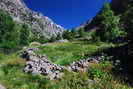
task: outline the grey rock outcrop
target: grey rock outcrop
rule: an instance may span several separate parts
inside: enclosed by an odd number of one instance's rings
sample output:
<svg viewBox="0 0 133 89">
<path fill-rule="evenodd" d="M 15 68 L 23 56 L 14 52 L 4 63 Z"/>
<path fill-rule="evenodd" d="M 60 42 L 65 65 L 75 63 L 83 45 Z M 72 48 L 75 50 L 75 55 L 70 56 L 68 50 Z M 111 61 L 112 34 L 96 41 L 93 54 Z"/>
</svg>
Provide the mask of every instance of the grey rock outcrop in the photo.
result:
<svg viewBox="0 0 133 89">
<path fill-rule="evenodd" d="M 51 19 L 47 17 L 42 15 L 42 14 L 31 10 L 27 7 L 23 1 L 24 0 L 0 0 L 0 9 L 1 9 L 8 12 L 13 18 L 16 21 L 20 23 L 27 23 L 31 28 L 33 33 L 37 33 L 35 34 L 39 35 L 49 38 L 53 36 L 55 36 L 60 33 L 61 34 L 64 30 L 64 28 L 59 25 L 55 24 Z"/>
</svg>

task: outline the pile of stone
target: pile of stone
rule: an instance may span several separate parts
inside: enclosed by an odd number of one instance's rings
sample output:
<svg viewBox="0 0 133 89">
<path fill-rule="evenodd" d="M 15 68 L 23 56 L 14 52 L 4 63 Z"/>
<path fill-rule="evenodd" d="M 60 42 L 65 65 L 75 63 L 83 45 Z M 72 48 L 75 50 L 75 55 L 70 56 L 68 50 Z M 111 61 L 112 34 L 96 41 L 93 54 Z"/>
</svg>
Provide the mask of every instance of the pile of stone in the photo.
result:
<svg viewBox="0 0 133 89">
<path fill-rule="evenodd" d="M 41 56 L 43 55 L 38 55 L 34 53 L 35 52 L 33 51 L 38 49 L 33 49 L 31 48 L 26 50 L 22 53 L 21 57 L 25 59 L 26 61 L 26 65 L 24 69 L 24 72 L 31 73 L 36 75 L 37 74 L 47 75 L 49 79 L 50 77 L 51 81 L 53 79 L 59 79 L 63 74 L 64 67 L 62 66 L 60 66 L 56 64 L 51 63 L 45 55 Z"/>
<path fill-rule="evenodd" d="M 24 69 L 24 72 L 35 74 L 35 75 L 40 74 L 47 76 L 48 78 L 52 80 L 55 79 L 60 79 L 63 75 L 63 71 L 66 70 L 73 72 L 78 72 L 82 71 L 86 72 L 89 67 L 90 65 L 91 67 L 91 63 L 99 63 L 101 61 L 101 57 L 96 57 L 85 59 L 75 62 L 74 62 L 67 67 L 62 66 L 55 64 L 54 64 L 50 61 L 48 59 L 45 55 L 41 55 L 35 54 L 34 50 L 35 51 L 40 50 L 36 48 L 29 48 L 27 49 L 22 53 L 21 57 L 25 59 L 26 61 L 26 65 Z"/>
<path fill-rule="evenodd" d="M 91 65 L 91 63 L 99 63 L 101 61 L 101 57 L 97 56 L 98 57 L 94 57 L 80 60 L 81 61 L 74 62 L 71 64 L 69 64 L 71 65 L 67 68 L 71 71 L 77 72 L 82 71 L 86 72 L 87 70 Z"/>
</svg>

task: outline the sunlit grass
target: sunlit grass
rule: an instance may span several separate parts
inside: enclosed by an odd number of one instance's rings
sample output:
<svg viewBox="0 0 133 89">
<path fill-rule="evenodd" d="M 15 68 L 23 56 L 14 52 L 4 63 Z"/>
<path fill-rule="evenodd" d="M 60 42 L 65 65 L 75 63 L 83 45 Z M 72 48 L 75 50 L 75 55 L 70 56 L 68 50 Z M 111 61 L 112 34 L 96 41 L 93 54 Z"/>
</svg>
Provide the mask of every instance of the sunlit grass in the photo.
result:
<svg viewBox="0 0 133 89">
<path fill-rule="evenodd" d="M 98 42 L 100 43 L 93 43 L 89 44 L 88 42 L 88 44 L 81 41 L 76 41 L 78 42 L 74 42 L 60 43 L 56 43 L 50 44 L 46 46 L 41 46 L 40 49 L 41 49 L 38 53 L 42 54 L 46 54 L 52 62 L 62 65 L 66 65 L 71 63 L 71 62 L 85 58 L 90 56 L 96 52 L 104 49 L 107 48 L 111 47 L 113 44 Z"/>
</svg>

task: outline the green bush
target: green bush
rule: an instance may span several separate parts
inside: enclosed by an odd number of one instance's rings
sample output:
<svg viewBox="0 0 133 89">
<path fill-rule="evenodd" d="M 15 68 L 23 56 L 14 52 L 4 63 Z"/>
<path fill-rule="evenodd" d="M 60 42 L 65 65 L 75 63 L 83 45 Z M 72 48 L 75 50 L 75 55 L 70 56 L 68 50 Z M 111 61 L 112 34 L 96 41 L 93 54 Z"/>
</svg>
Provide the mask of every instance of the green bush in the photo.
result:
<svg viewBox="0 0 133 89">
<path fill-rule="evenodd" d="M 105 73 L 99 69 L 95 68 L 91 68 L 90 70 L 89 68 L 89 75 L 91 76 L 88 76 L 92 79 L 97 78 L 101 78 Z"/>
</svg>

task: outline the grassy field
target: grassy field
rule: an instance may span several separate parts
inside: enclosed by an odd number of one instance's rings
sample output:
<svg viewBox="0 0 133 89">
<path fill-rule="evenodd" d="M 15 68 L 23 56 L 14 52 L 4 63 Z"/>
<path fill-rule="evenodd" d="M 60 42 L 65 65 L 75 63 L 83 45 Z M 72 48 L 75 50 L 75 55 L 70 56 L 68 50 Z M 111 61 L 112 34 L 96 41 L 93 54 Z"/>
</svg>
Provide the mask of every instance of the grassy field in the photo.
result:
<svg viewBox="0 0 133 89">
<path fill-rule="evenodd" d="M 100 42 L 98 43 L 88 43 L 81 41 L 77 41 L 73 42 L 59 43 L 53 43 L 46 46 L 44 46 L 38 47 L 42 50 L 38 51 L 39 54 L 46 54 L 51 61 L 57 64 L 64 65 L 66 65 L 72 63 L 74 61 L 80 60 L 81 59 L 86 58 L 90 56 L 98 51 L 114 46 L 114 45 L 110 43 L 111 44 L 107 43 Z"/>
<path fill-rule="evenodd" d="M 112 70 L 113 66 L 111 62 L 106 61 L 99 64 L 93 64 L 88 73 L 71 73 L 67 71 L 65 72 L 65 76 L 60 80 L 49 80 L 44 77 L 45 76 L 39 75 L 33 75 L 25 73 L 22 71 L 25 63 L 26 62 L 17 55 L 20 53 L 15 53 L 7 56 L 3 54 L 0 54 L 0 84 L 4 85 L 7 89 L 133 89 L 125 83 L 118 77 L 113 76 Z M 94 53 L 100 50 L 105 49 L 109 47 L 114 46 L 113 44 L 104 43 L 98 42 L 100 43 L 90 43 L 92 44 L 81 42 L 69 42 L 67 43 L 52 43 L 46 46 L 38 47 L 42 49 L 41 50 L 37 52 L 41 54 L 46 54 L 52 62 L 63 65 L 66 65 L 72 62 L 73 61 L 79 60 L 79 59 L 91 56 Z M 90 81 L 87 79 L 90 79 L 94 81 Z"/>
</svg>

